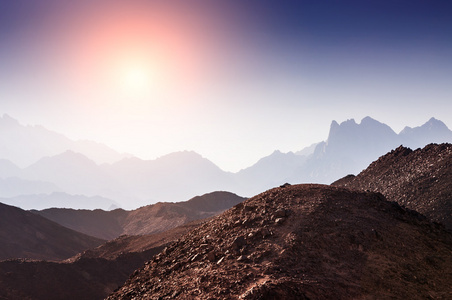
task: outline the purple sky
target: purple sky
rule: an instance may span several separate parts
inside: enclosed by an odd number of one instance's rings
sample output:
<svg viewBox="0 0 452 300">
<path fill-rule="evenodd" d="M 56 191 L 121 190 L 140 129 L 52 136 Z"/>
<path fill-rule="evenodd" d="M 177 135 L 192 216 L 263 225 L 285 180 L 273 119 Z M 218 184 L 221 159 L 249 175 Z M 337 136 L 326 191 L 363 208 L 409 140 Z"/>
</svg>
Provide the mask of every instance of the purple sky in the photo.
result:
<svg viewBox="0 0 452 300">
<path fill-rule="evenodd" d="M 248 166 L 274 150 L 295 151 L 326 138 L 331 120 L 343 121 L 349 118 L 360 119 L 368 115 L 387 124 L 398 132 L 405 126 L 419 126 L 433 116 L 452 126 L 452 3 L 448 1 L 268 1 L 262 0 L 234 1 L 110 1 L 17 0 L 0 2 L 0 113 L 7 113 L 24 124 L 39 124 L 75 139 L 93 139 L 117 149 L 150 159 L 173 151 L 194 150 L 225 169 L 234 171 Z"/>
</svg>

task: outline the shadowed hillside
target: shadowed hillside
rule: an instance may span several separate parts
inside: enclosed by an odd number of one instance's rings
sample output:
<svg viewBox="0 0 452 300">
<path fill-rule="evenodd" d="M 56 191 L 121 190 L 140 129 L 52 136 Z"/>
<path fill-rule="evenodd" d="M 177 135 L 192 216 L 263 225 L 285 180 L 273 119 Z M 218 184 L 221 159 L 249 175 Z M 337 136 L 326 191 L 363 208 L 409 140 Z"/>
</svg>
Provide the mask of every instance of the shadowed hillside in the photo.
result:
<svg viewBox="0 0 452 300">
<path fill-rule="evenodd" d="M 56 223 L 37 215 L 27 211 L 0 203 L 0 260 L 12 258 L 25 258 L 55 260 L 60 260 L 68 258 L 84 250 L 95 247 L 103 243 L 104 240 L 89 236 L 64 227 Z"/>
<path fill-rule="evenodd" d="M 166 245 L 175 240 L 185 233 L 199 225 L 202 221 L 197 221 L 159 234 L 139 236 L 122 236 L 106 243 L 94 249 L 87 250 L 63 262 L 31 261 L 16 260 L 0 261 L 0 299 L 37 299 L 48 300 L 55 299 L 78 300 L 103 299 L 125 282 L 132 272 L 162 250 Z"/>
<path fill-rule="evenodd" d="M 218 214 L 227 209 L 241 202 L 245 199 L 229 192 L 213 192 L 205 195 L 195 197 L 187 201 L 172 203 L 159 203 L 142 207 L 138 209 L 130 211 L 119 209 L 113 211 L 60 209 L 55 208 L 38 211 L 33 212 L 52 220 L 66 227 L 94 236 L 105 239 L 112 239 L 124 234 L 130 235 L 149 234 L 161 232 L 184 224 L 194 220 L 206 218 Z"/>
</svg>

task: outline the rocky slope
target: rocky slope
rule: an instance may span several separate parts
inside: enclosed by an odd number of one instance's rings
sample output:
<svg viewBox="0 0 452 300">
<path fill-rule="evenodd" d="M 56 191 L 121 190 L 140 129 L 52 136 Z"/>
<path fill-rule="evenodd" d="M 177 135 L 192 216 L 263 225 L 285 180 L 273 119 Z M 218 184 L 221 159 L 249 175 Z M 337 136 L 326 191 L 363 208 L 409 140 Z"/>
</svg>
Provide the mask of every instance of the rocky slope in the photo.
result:
<svg viewBox="0 0 452 300">
<path fill-rule="evenodd" d="M 452 279 L 452 234 L 439 225 L 431 222 L 418 213 L 404 209 L 394 202 L 389 202 L 380 194 L 369 192 L 358 192 L 336 187 L 317 185 L 298 185 L 273 189 L 256 196 L 238 205 L 188 233 L 179 240 L 165 249 L 134 274 L 123 287 L 111 295 L 109 299 L 320 299 L 350 299 L 399 298 L 420 299 L 431 298 L 446 299 L 452 296 L 450 286 Z"/>
<path fill-rule="evenodd" d="M 30 258 L 35 259 L 58 260 L 66 259 L 84 250 L 95 247 L 105 242 L 104 240 L 89 236 L 64 227 L 56 223 L 37 215 L 18 208 L 0 203 L 0 260 L 12 258 Z"/>
<path fill-rule="evenodd" d="M 38 211 L 33 212 L 58 223 L 66 227 L 97 237 L 105 239 L 113 239 L 123 234 L 132 235 L 136 235 L 151 234 L 165 231 L 192 221 L 209 217 L 216 215 L 246 199 L 229 192 L 213 192 L 201 196 L 197 196 L 187 201 L 172 203 L 159 203 L 142 207 L 138 209 L 130 211 L 119 209 L 111 211 L 95 210 L 84 210 L 62 209 L 55 208 Z"/>
<path fill-rule="evenodd" d="M 452 230 L 452 144 L 431 144 L 421 149 L 413 150 L 401 146 L 375 161 L 366 169 L 356 176 L 351 175 L 333 183 L 333 185 L 346 187 L 354 189 L 381 192 L 391 201 L 395 201 L 408 208 L 418 211 L 433 220 L 444 224 L 448 229 Z"/>
</svg>

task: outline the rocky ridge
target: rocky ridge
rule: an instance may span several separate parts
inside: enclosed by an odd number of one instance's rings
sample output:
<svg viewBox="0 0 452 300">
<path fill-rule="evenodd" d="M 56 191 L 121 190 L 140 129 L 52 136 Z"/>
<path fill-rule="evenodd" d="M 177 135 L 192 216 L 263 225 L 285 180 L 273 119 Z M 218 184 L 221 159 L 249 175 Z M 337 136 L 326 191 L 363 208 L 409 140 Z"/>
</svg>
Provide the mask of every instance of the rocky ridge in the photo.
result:
<svg viewBox="0 0 452 300">
<path fill-rule="evenodd" d="M 452 144 L 430 144 L 421 149 L 414 150 L 401 146 L 378 159 L 356 176 L 350 175 L 336 181 L 331 185 L 361 190 L 368 190 L 383 193 L 390 201 L 396 201 L 401 205 L 419 212 L 433 220 L 444 224 L 448 229 L 452 231 Z"/>
<path fill-rule="evenodd" d="M 172 203 L 168 202 L 164 203 L 161 202 L 129 211 L 118 209 L 112 211 L 94 210 L 81 210 L 53 208 L 40 211 L 32 211 L 35 213 L 69 228 L 86 234 L 105 239 L 114 239 L 121 235 L 147 235 L 165 231 L 195 220 L 207 218 L 218 214 L 241 202 L 246 199 L 231 193 L 222 191 L 218 191 L 194 197 L 187 201 L 178 202 Z"/>
<path fill-rule="evenodd" d="M 451 296 L 450 283 L 452 279 L 452 234 L 439 225 L 428 221 L 424 216 L 401 207 L 396 202 L 388 202 L 381 194 L 370 192 L 359 192 L 341 188 L 319 185 L 298 185 L 275 188 L 249 199 L 191 231 L 169 246 L 133 274 L 123 287 L 111 295 L 108 299 L 330 299 L 408 298 L 412 299 L 447 298 Z"/>
</svg>

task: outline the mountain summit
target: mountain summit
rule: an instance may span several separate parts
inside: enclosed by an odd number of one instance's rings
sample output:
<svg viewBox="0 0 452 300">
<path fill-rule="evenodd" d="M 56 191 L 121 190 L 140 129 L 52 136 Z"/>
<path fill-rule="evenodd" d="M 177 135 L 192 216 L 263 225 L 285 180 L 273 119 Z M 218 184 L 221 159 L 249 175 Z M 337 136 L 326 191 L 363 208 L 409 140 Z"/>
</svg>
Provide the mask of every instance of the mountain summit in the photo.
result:
<svg viewBox="0 0 452 300">
<path fill-rule="evenodd" d="M 120 154 L 112 149 L 102 144 L 91 141 L 74 141 L 57 132 L 48 130 L 42 126 L 25 126 L 21 124 L 15 119 L 5 113 L 0 119 L 0 158 L 9 160 L 20 167 L 26 167 L 44 157 L 57 155 L 68 150 L 81 153 L 99 163 L 115 162 L 127 156 L 123 154 Z"/>
<path fill-rule="evenodd" d="M 406 145 L 415 148 L 423 147 L 427 144 L 437 142 L 437 143 L 452 142 L 452 133 L 443 122 L 437 120 L 432 118 L 422 126 L 413 128 L 406 127 L 403 131 L 398 134 L 393 131 L 388 125 L 377 121 L 369 117 L 364 117 L 358 125 L 353 118 L 339 124 L 335 121 L 332 121 L 328 138 L 326 141 L 318 144 L 313 155 L 308 161 L 305 167 L 304 173 L 299 173 L 298 182 L 311 182 L 330 183 L 348 174 L 357 174 L 379 157 L 401 145 Z"/>
</svg>

